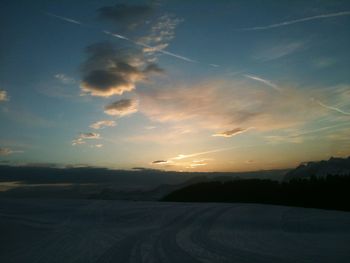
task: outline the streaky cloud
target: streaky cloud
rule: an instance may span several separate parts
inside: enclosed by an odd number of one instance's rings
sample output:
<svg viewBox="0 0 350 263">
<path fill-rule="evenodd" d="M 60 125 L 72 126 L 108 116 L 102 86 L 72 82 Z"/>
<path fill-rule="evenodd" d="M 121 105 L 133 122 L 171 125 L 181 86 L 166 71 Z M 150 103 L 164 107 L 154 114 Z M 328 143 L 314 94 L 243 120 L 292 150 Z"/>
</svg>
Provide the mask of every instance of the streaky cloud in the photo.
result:
<svg viewBox="0 0 350 263">
<path fill-rule="evenodd" d="M 322 132 L 328 130 L 330 130 L 338 128 L 346 127 L 350 125 L 349 123 L 340 123 L 338 124 L 327 126 L 312 130 L 303 131 L 297 134 L 289 136 L 292 137 L 297 137 L 310 134 Z"/>
<path fill-rule="evenodd" d="M 350 115 L 350 112 L 347 112 L 340 109 L 336 107 L 327 105 L 318 100 L 317 100 L 313 98 L 311 98 L 311 100 L 316 102 L 316 103 L 322 107 L 330 110 L 335 111 L 342 114 L 346 115 Z"/>
<path fill-rule="evenodd" d="M 4 148 L 0 147 L 0 156 L 4 156 L 12 154 L 14 152 L 9 148 Z"/>
<path fill-rule="evenodd" d="M 125 36 L 118 34 L 113 33 L 108 31 L 103 31 L 103 33 L 104 33 L 113 37 L 114 37 L 125 40 L 139 46 L 146 48 L 151 49 L 155 52 L 164 54 L 179 59 L 189 62 L 193 63 L 197 63 L 198 62 L 194 60 L 184 56 L 167 51 L 161 49 L 157 49 L 157 48 L 146 44 L 138 41 L 135 41 Z"/>
<path fill-rule="evenodd" d="M 62 16 L 56 15 L 52 13 L 46 12 L 45 13 L 46 15 L 57 18 L 70 23 L 81 25 L 82 25 L 84 24 L 79 21 L 74 19 L 73 19 Z"/>
<path fill-rule="evenodd" d="M 97 129 L 102 129 L 106 127 L 112 127 L 116 126 L 116 122 L 112 120 L 103 120 L 95 122 L 90 125 L 90 128 Z"/>
<path fill-rule="evenodd" d="M 78 137 L 72 140 L 72 146 L 80 145 L 85 144 L 86 144 L 86 139 L 100 139 L 101 137 L 99 133 L 89 132 L 85 133 L 80 133 Z"/>
<path fill-rule="evenodd" d="M 135 45 L 141 46 L 142 47 L 151 49 L 155 52 L 161 53 L 184 61 L 192 63 L 199 63 L 195 60 L 187 57 L 171 52 L 148 45 L 138 41 L 135 41 L 123 35 L 111 32 L 106 30 L 102 30 L 102 34 L 103 33 L 122 40 L 127 41 Z M 69 18 L 62 16 L 57 15 L 50 13 L 44 13 L 50 16 L 54 17 L 67 22 L 76 24 L 89 27 L 91 27 L 87 25 L 82 23 L 82 22 Z M 207 64 L 208 65 L 212 67 L 217 67 L 220 65 L 212 64 Z M 206 63 L 200 63 L 202 64 L 206 64 Z"/>
<path fill-rule="evenodd" d="M 317 15 L 316 16 L 312 16 L 299 19 L 284 21 L 279 23 L 263 26 L 244 28 L 239 29 L 236 31 L 249 31 L 266 30 L 287 26 L 294 24 L 301 23 L 314 20 L 324 19 L 329 18 L 342 16 L 346 16 L 350 15 L 350 11 L 343 11 L 341 12 L 333 13 Z"/>
<path fill-rule="evenodd" d="M 307 41 L 296 40 L 292 41 L 281 41 L 281 42 L 277 44 L 273 43 L 268 43 L 268 46 L 262 47 L 260 49 L 257 53 L 255 53 L 253 57 L 258 60 L 265 61 L 270 61 L 282 58 L 288 56 L 304 49 L 308 46 L 306 45 Z"/>
<path fill-rule="evenodd" d="M 176 54 L 168 51 L 162 50 L 158 50 L 156 51 L 164 54 L 167 55 L 183 60 L 189 62 L 196 63 L 198 62 L 194 60 L 187 57 Z"/>
<path fill-rule="evenodd" d="M 349 123 L 338 123 L 338 124 L 327 126 L 321 127 L 316 129 L 308 130 L 304 130 L 297 133 L 284 136 L 280 136 L 276 135 L 272 136 L 268 136 L 266 137 L 270 143 L 286 142 L 299 143 L 303 142 L 303 137 L 306 136 L 319 133 L 339 128 L 348 128 L 346 127 L 350 125 Z"/>
<path fill-rule="evenodd" d="M 189 154 L 180 154 L 175 157 L 174 157 L 169 160 L 181 160 L 185 159 L 209 154 L 214 153 L 225 151 L 231 150 L 239 147 L 229 147 L 227 148 L 223 148 L 217 149 L 206 151 L 200 152 Z"/>
<path fill-rule="evenodd" d="M 75 82 L 74 78 L 72 78 L 68 76 L 67 75 L 62 73 L 57 73 L 59 74 L 55 74 L 54 77 L 56 79 L 60 81 L 61 83 L 66 85 L 75 83 Z"/>
<path fill-rule="evenodd" d="M 247 75 L 243 75 L 247 78 L 263 83 L 268 86 L 278 91 L 281 91 L 281 89 L 275 84 L 269 80 L 265 79 L 262 78 L 257 76 L 251 75 L 245 74 Z"/>
<path fill-rule="evenodd" d="M 211 136 L 218 137 L 225 137 L 227 138 L 232 137 L 245 132 L 249 130 L 250 128 L 236 128 L 234 129 L 225 131 L 216 133 Z"/>
<path fill-rule="evenodd" d="M 106 33 L 104 34 L 108 35 L 121 39 L 130 41 L 130 39 L 124 36 L 114 33 L 113 33 L 109 31 L 105 30 L 101 32 Z"/>
<path fill-rule="evenodd" d="M 293 88 L 286 88 L 281 92 L 275 92 L 272 89 L 262 88 L 257 85 L 251 86 L 247 81 L 239 82 L 220 80 L 216 79 L 215 81 L 209 80 L 193 85 L 178 85 L 170 88 L 158 87 L 140 90 L 136 90 L 140 102 L 139 111 L 152 121 L 162 123 L 168 123 L 185 124 L 191 122 L 194 130 L 209 130 L 211 134 L 221 131 L 227 131 L 239 127 L 255 127 L 256 130 L 262 131 L 286 128 L 303 123 L 313 117 L 321 113 L 314 108 L 310 113 L 308 92 L 301 92 Z"/>
<path fill-rule="evenodd" d="M 195 168 L 199 166 L 205 166 L 208 164 L 206 163 L 194 163 L 190 164 L 189 168 Z"/>
<path fill-rule="evenodd" d="M 23 153 L 23 151 L 21 150 L 14 150 L 10 148 L 2 147 L 0 147 L 0 156 L 6 156 L 11 155 L 15 153 Z"/>
</svg>

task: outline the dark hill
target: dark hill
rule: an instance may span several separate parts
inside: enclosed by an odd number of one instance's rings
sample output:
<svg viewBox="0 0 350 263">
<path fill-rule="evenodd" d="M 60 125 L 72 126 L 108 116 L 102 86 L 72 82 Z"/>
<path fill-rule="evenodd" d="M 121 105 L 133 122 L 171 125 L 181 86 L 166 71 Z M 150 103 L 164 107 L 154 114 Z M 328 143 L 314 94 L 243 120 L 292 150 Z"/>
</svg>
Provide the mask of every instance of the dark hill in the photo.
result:
<svg viewBox="0 0 350 263">
<path fill-rule="evenodd" d="M 314 176 L 309 179 L 297 179 L 286 182 L 280 183 L 276 181 L 255 179 L 238 180 L 227 182 L 207 182 L 191 185 L 175 191 L 164 197 L 161 201 L 192 202 L 232 202 L 257 203 L 281 205 L 330 209 L 350 211 L 350 204 L 348 201 L 350 198 L 350 176 L 334 176 L 318 177 Z"/>
<path fill-rule="evenodd" d="M 336 158 L 332 157 L 326 161 L 325 160 L 317 162 L 310 162 L 304 163 L 300 165 L 296 168 L 288 172 L 285 176 L 284 180 L 287 181 L 294 179 L 312 177 L 310 176 L 324 177 L 328 175 L 350 175 L 350 157 L 346 158 Z"/>
</svg>

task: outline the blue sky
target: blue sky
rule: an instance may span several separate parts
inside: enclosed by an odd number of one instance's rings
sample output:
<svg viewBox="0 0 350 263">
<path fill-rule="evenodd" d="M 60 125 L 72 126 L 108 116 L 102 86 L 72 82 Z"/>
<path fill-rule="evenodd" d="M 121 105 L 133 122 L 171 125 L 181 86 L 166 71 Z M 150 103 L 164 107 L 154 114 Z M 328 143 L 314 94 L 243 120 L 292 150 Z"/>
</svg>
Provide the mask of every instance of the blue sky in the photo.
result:
<svg viewBox="0 0 350 263">
<path fill-rule="evenodd" d="M 268 169 L 292 167 L 300 162 L 350 154 L 349 133 L 350 104 L 349 49 L 350 3 L 346 1 L 129 1 L 4 1 L 1 8 L 0 115 L 0 160 L 4 163 L 21 164 L 34 163 L 38 164 L 87 165 L 129 169 L 136 166 L 173 170 L 208 171 L 226 171 Z"/>
</svg>

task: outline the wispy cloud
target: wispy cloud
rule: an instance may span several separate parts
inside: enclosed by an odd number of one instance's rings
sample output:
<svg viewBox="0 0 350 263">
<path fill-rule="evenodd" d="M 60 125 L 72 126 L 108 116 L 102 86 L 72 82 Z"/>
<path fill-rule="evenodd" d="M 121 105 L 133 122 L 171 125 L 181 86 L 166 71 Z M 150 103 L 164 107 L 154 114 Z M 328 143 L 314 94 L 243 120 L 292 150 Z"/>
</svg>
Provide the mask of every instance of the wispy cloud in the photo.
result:
<svg viewBox="0 0 350 263">
<path fill-rule="evenodd" d="M 14 152 L 12 150 L 8 148 L 4 148 L 0 147 L 0 156 L 3 156 L 12 154 Z"/>
<path fill-rule="evenodd" d="M 194 169 L 192 168 L 197 168 L 199 167 L 208 165 L 208 162 L 206 161 L 211 160 L 213 159 L 199 159 L 197 160 L 192 160 L 190 164 L 189 164 L 187 168 Z"/>
<path fill-rule="evenodd" d="M 218 137 L 232 137 L 245 132 L 250 129 L 248 128 L 249 129 L 240 128 L 237 128 L 230 130 L 216 133 L 211 136 Z"/>
<path fill-rule="evenodd" d="M 0 116 L 2 114 L 13 121 L 17 122 L 30 127 L 38 126 L 39 127 L 53 127 L 57 125 L 58 124 L 51 119 L 47 119 L 37 115 L 29 110 L 29 109 L 18 106 L 13 105 L 12 107 L 4 108 L 2 112 L 0 112 Z"/>
<path fill-rule="evenodd" d="M 150 127 L 151 129 L 147 128 L 140 133 L 136 135 L 131 135 L 125 138 L 126 142 L 136 143 L 151 142 L 155 144 L 162 144 L 165 142 L 168 144 L 178 144 L 187 141 L 189 134 L 194 132 L 190 127 L 184 126 L 165 125 L 160 127 Z"/>
<path fill-rule="evenodd" d="M 268 143 L 276 144 L 281 143 L 293 143 L 298 144 L 303 142 L 304 140 L 302 136 L 303 135 L 295 134 L 293 135 L 288 136 L 278 135 L 270 135 L 265 137 Z"/>
<path fill-rule="evenodd" d="M 275 84 L 269 80 L 265 79 L 262 78 L 257 76 L 251 75 L 243 75 L 247 78 L 263 83 L 268 86 L 278 91 L 281 91 L 281 89 Z"/>
<path fill-rule="evenodd" d="M 278 143 L 282 142 L 282 143 L 286 142 L 291 143 L 302 143 L 304 140 L 304 136 L 306 136 L 324 132 L 331 131 L 330 132 L 335 130 L 347 128 L 350 126 L 350 123 L 338 123 L 338 124 L 321 127 L 315 129 L 305 130 L 293 132 L 287 135 L 271 135 L 264 137 L 271 143 Z"/>
<path fill-rule="evenodd" d="M 149 164 L 154 165 L 155 165 L 171 167 L 177 166 L 180 167 L 184 167 L 188 169 L 192 169 L 208 165 L 208 164 L 207 160 L 211 160 L 213 159 L 198 159 L 187 161 L 183 161 L 183 159 L 191 158 L 199 155 L 192 154 L 191 156 L 189 155 L 182 155 L 180 156 L 184 158 L 172 158 L 168 160 L 157 160 L 153 161 Z M 205 154 L 207 153 L 203 153 L 201 154 Z M 201 155 L 198 153 L 197 153 L 197 154 Z"/>
<path fill-rule="evenodd" d="M 238 147 L 231 147 L 227 148 L 223 148 L 217 149 L 206 151 L 198 152 L 190 154 L 180 154 L 175 157 L 169 159 L 172 160 L 181 160 L 189 158 L 196 157 L 209 154 L 214 153 L 225 151 L 231 150 L 236 148 Z"/>
<path fill-rule="evenodd" d="M 8 97 L 7 91 L 3 90 L 0 90 L 0 102 L 3 101 L 8 101 L 9 99 L 9 95 Z"/>
<path fill-rule="evenodd" d="M 53 17 L 57 18 L 70 23 L 81 25 L 83 25 L 80 21 L 69 18 L 66 17 L 53 14 L 54 13 L 45 12 L 45 14 L 50 16 Z"/>
<path fill-rule="evenodd" d="M 202 161 L 195 160 L 191 162 L 187 168 L 195 168 L 208 165 L 208 163 L 203 161 Z"/>
<path fill-rule="evenodd" d="M 86 144 L 86 139 L 97 139 L 101 138 L 99 133 L 89 132 L 87 133 L 80 133 L 78 137 L 71 141 L 73 146 L 84 144 Z"/>
<path fill-rule="evenodd" d="M 118 34 L 110 32 L 111 31 L 104 30 L 103 33 L 106 33 L 104 34 L 108 35 L 124 40 L 131 41 L 128 37 Z"/>
<path fill-rule="evenodd" d="M 82 138 L 75 138 L 77 139 L 73 139 L 72 142 L 72 146 L 80 145 L 85 144 L 86 144 L 86 140 L 85 142 Z"/>
<path fill-rule="evenodd" d="M 197 61 L 193 59 L 171 52 L 165 50 L 156 46 L 152 46 L 138 41 L 135 41 L 125 36 L 118 34 L 112 33 L 108 31 L 103 31 L 104 33 L 113 37 L 114 37 L 128 41 L 136 45 L 143 47 L 145 51 L 150 51 L 164 54 L 181 60 L 193 63 L 197 63 Z"/>
<path fill-rule="evenodd" d="M 318 100 L 317 100 L 313 98 L 311 98 L 311 100 L 316 102 L 316 103 L 322 107 L 330 110 L 335 111 L 342 114 L 346 115 L 350 115 L 350 112 L 347 112 L 343 110 L 336 107 L 327 105 Z"/>
<path fill-rule="evenodd" d="M 145 48 L 154 52 L 162 53 L 162 54 L 166 55 L 189 62 L 195 63 L 196 61 L 190 58 L 171 52 L 164 50 L 163 49 L 156 46 L 152 46 L 141 42 L 139 41 L 132 40 L 132 39 L 124 35 L 108 31 L 109 30 L 101 30 L 101 32 L 107 35 L 118 38 L 119 39 L 127 41 L 135 45 Z M 67 22 L 77 24 L 82 26 L 86 26 L 91 27 L 81 22 L 74 19 L 69 18 L 62 16 L 57 15 L 50 13 L 45 13 L 48 15 L 59 19 Z M 217 66 L 216 64 L 215 67 Z"/>
<path fill-rule="evenodd" d="M 102 148 L 103 146 L 103 144 L 94 144 L 96 145 L 91 145 L 91 148 Z"/>
<path fill-rule="evenodd" d="M 199 152 L 188 154 L 180 154 L 174 157 L 168 159 L 168 162 L 175 164 L 181 165 L 182 161 L 181 163 L 182 160 L 200 156 L 227 151 L 233 150 L 236 149 L 251 147 L 256 147 L 261 146 L 261 144 L 259 145 L 253 145 L 237 146 L 222 148 L 215 149 L 206 151 Z M 207 159 L 195 160 L 190 161 L 194 164 L 200 164 L 205 165 L 208 163 L 205 161 L 210 160 L 214 160 L 210 158 L 205 158 Z M 200 166 L 202 165 L 198 165 L 196 166 Z"/>
<path fill-rule="evenodd" d="M 57 73 L 59 74 L 55 74 L 54 77 L 54 78 L 58 80 L 63 84 L 71 84 L 75 83 L 75 82 L 74 78 L 72 78 L 68 76 L 67 75 L 62 73 Z"/>
<path fill-rule="evenodd" d="M 307 48 L 307 41 L 293 40 L 284 40 L 279 43 L 271 42 L 271 41 L 261 44 L 260 42 L 257 50 L 253 56 L 253 58 L 264 61 L 269 61 L 282 58 L 290 55 Z"/>
<path fill-rule="evenodd" d="M 89 126 L 91 127 L 89 128 L 97 129 L 101 129 L 107 127 L 112 127 L 116 126 L 116 122 L 111 120 L 103 120 L 95 122 Z"/>
<path fill-rule="evenodd" d="M 199 62 L 195 60 L 185 56 L 172 52 L 164 50 L 164 49 L 167 45 L 152 46 L 139 41 L 132 40 L 132 39 L 124 35 L 106 30 L 101 30 L 101 32 L 105 34 L 128 42 L 141 47 L 146 48 L 146 50 L 154 52 L 159 53 L 179 59 L 187 62 L 194 63 L 199 63 Z M 79 24 L 79 25 L 88 27 L 92 28 L 91 26 L 84 24 L 80 21 L 69 18 L 62 16 L 57 15 L 50 13 L 45 13 L 48 15 L 59 19 L 70 23 Z M 217 67 L 220 65 L 209 63 L 201 63 L 208 65 L 212 67 Z"/>
<path fill-rule="evenodd" d="M 282 27 L 305 22 L 315 20 L 324 19 L 329 18 L 342 16 L 346 16 L 350 15 L 350 11 L 344 11 L 342 12 L 324 14 L 313 16 L 298 19 L 285 21 L 278 23 L 268 25 L 264 26 L 260 26 L 245 28 L 238 29 L 238 31 L 248 31 L 265 30 Z"/>
<path fill-rule="evenodd" d="M 23 151 L 17 150 L 13 150 L 9 148 L 6 148 L 0 147 L 0 156 L 5 156 L 10 155 L 14 153 L 23 153 Z"/>
<path fill-rule="evenodd" d="M 188 125 L 196 130 L 208 130 L 212 132 L 221 131 L 229 131 L 234 127 L 254 127 L 258 130 L 270 130 L 284 128 L 296 125 L 305 122 L 305 120 L 320 112 L 310 110 L 310 104 L 306 94 L 290 87 L 282 90 L 285 92 L 275 92 L 272 97 L 270 90 L 250 85 L 246 82 L 238 81 L 212 80 L 193 85 L 170 87 L 151 88 L 137 91 L 139 98 L 139 111 L 155 122 L 170 123 L 184 125 Z"/>
<path fill-rule="evenodd" d="M 330 67 L 336 64 L 337 63 L 337 59 L 330 57 L 319 57 L 321 58 L 317 58 L 312 62 L 315 67 L 318 68 L 322 69 L 325 68 Z"/>
</svg>

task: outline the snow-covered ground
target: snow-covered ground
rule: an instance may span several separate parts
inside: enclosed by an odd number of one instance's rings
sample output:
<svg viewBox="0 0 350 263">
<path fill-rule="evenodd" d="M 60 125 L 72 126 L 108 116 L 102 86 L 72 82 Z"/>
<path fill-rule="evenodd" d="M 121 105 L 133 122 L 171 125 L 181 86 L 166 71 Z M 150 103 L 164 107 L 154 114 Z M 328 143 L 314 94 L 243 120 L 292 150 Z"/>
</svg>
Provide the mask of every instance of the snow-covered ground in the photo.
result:
<svg viewBox="0 0 350 263">
<path fill-rule="evenodd" d="M 265 205 L 245 204 L 213 204 L 134 202 L 81 200 L 33 200 L 9 199 L 0 201 L 0 262 L 66 262 L 184 262 L 236 262 L 240 263 L 269 262 L 333 262 L 350 262 L 350 213 L 344 212 Z"/>
</svg>

